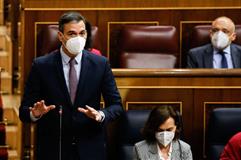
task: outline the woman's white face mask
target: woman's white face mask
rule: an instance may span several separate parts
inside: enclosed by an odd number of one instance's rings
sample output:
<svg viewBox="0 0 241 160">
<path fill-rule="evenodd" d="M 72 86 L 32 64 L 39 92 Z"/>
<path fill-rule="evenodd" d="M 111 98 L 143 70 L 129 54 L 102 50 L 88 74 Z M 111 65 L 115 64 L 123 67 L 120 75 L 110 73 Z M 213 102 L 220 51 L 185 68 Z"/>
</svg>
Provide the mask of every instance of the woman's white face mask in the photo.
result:
<svg viewBox="0 0 241 160">
<path fill-rule="evenodd" d="M 175 134 L 173 131 L 164 131 L 162 132 L 157 132 L 156 131 L 155 136 L 157 140 L 157 141 L 165 147 L 171 143 L 174 138 Z"/>
<path fill-rule="evenodd" d="M 71 54 L 76 55 L 80 53 L 81 53 L 85 46 L 86 40 L 86 39 L 80 36 L 79 36 L 72 38 L 68 39 L 65 45 L 66 48 Z"/>
<path fill-rule="evenodd" d="M 216 32 L 212 35 L 211 40 L 212 44 L 214 47 L 215 48 L 219 50 L 223 50 L 224 49 L 229 45 L 230 45 L 231 41 L 230 42 L 229 36 L 222 31 L 217 31 L 219 32 Z"/>
</svg>

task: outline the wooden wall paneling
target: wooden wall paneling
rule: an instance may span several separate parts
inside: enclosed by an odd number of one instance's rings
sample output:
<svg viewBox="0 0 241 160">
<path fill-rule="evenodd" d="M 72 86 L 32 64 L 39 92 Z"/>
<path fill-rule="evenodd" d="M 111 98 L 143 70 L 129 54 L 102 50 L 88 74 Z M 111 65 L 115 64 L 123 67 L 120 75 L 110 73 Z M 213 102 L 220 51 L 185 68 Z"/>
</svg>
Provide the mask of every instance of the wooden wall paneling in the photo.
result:
<svg viewBox="0 0 241 160">
<path fill-rule="evenodd" d="M 178 101 L 173 102 L 169 101 L 171 102 L 167 102 L 159 101 L 161 102 L 149 101 L 151 102 L 145 101 L 136 101 L 138 102 L 127 101 L 125 107 L 126 105 L 127 110 L 151 110 L 157 107 L 170 106 L 176 111 L 178 111 L 181 115 L 182 113 L 182 102 L 176 102 Z"/>
<path fill-rule="evenodd" d="M 30 14 L 25 12 L 24 15 L 23 19 L 24 23 L 23 28 L 24 33 L 26 33 L 27 34 L 23 36 L 23 41 L 21 46 L 22 46 L 23 65 L 21 66 L 20 71 L 22 74 L 23 81 L 25 82 L 27 76 L 30 71 L 30 67 L 33 59 L 34 57 L 34 43 L 32 43 L 34 39 L 33 40 L 34 34 L 34 21 L 36 21 L 34 17 L 35 17 L 33 12 L 31 15 L 28 15 Z"/>
<path fill-rule="evenodd" d="M 94 24 L 99 27 L 98 28 L 99 32 L 98 31 L 100 41 L 102 54 L 107 57 L 108 57 L 108 51 L 107 53 L 108 43 L 108 26 L 108 22 L 112 19 L 119 19 L 120 17 L 119 12 L 110 11 L 106 11 L 104 10 L 102 11 L 96 11 L 95 19 L 95 23 L 91 23 Z M 83 11 L 80 11 L 84 16 Z M 90 19 L 89 17 L 88 19 Z"/>
<path fill-rule="evenodd" d="M 213 0 L 215 1 L 205 0 L 192 1 L 186 0 L 165 0 L 161 1 L 151 0 L 147 1 L 143 0 L 114 0 L 116 1 L 108 0 L 104 1 L 104 2 L 97 0 L 86 1 L 82 0 L 72 0 L 71 3 L 67 0 L 50 0 L 52 1 L 46 0 L 23 0 L 23 6 L 26 8 L 94 8 L 92 7 L 101 9 L 106 8 L 178 8 L 195 7 L 199 7 L 206 8 L 215 7 L 219 8 L 226 7 L 237 7 L 241 6 L 241 2 L 239 1 L 233 0 L 229 0 L 228 2 L 224 0 Z"/>
<path fill-rule="evenodd" d="M 23 60 L 24 62 L 22 67 L 21 68 L 22 77 L 24 82 L 30 70 L 32 62 L 36 55 L 35 50 L 35 41 L 36 43 L 35 34 L 35 22 L 44 22 L 49 21 L 54 22 L 59 16 L 61 12 L 57 12 L 56 14 L 49 14 L 45 15 L 45 13 L 39 12 L 35 12 L 29 11 L 31 12 L 24 12 L 24 15 L 22 23 L 23 23 L 23 27 L 24 33 L 26 33 L 23 37 L 22 48 L 22 52 Z M 48 15 L 48 18 L 45 17 Z"/>
<path fill-rule="evenodd" d="M 200 144 L 198 145 L 193 145 L 192 147 L 193 153 L 195 158 L 194 159 L 199 157 L 200 158 L 204 158 L 203 155 L 203 142 L 204 130 L 203 126 L 204 120 L 203 118 L 205 113 L 204 112 L 205 102 L 209 102 L 214 101 L 212 102 L 217 102 L 221 101 L 220 90 L 218 89 L 195 89 L 194 94 L 194 100 L 193 98 L 194 103 L 193 122 L 194 122 L 193 135 L 192 134 L 193 139 L 192 144 Z"/>
</svg>

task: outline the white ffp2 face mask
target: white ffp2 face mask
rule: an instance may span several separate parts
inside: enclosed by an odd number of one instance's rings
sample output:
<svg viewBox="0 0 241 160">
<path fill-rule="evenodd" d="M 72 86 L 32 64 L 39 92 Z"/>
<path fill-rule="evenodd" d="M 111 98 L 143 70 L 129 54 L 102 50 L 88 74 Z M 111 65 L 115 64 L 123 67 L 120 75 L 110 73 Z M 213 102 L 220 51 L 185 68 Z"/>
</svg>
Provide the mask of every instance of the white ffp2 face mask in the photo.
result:
<svg viewBox="0 0 241 160">
<path fill-rule="evenodd" d="M 171 131 L 165 131 L 161 132 L 157 132 L 156 131 L 155 136 L 159 143 L 163 145 L 165 147 L 172 142 L 173 139 L 175 135 L 175 133 Z"/>
<path fill-rule="evenodd" d="M 213 44 L 214 48 L 219 49 L 217 50 L 222 50 L 226 48 L 231 42 L 228 36 L 228 35 L 221 31 L 217 31 L 219 32 L 214 33 L 211 38 L 212 46 Z"/>
<path fill-rule="evenodd" d="M 66 44 L 66 48 L 71 54 L 76 55 L 80 53 L 84 48 L 86 41 L 86 39 L 82 37 L 78 36 L 77 37 L 71 38 L 68 40 L 67 40 Z"/>
</svg>

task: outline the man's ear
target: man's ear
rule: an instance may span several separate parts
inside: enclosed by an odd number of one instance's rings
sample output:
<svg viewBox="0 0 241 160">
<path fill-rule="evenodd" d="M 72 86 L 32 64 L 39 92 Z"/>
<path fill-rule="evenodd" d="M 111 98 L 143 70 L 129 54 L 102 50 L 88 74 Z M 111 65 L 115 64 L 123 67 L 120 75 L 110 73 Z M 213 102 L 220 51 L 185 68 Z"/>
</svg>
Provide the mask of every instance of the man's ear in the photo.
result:
<svg viewBox="0 0 241 160">
<path fill-rule="evenodd" d="M 209 31 L 209 36 L 211 40 L 213 33 L 211 29 Z"/>
<path fill-rule="evenodd" d="M 63 33 L 59 31 L 58 32 L 58 37 L 59 41 L 63 43 L 64 39 L 63 40 L 64 36 L 63 38 Z"/>
<path fill-rule="evenodd" d="M 236 39 L 236 33 L 235 32 L 231 35 L 230 40 L 233 41 Z"/>
</svg>

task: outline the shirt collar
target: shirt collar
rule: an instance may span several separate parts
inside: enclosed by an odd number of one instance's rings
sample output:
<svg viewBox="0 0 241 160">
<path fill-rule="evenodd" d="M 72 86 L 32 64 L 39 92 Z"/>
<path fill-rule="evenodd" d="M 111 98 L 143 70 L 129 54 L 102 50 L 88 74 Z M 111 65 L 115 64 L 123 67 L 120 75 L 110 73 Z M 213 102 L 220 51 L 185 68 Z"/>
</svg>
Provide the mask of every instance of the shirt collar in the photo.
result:
<svg viewBox="0 0 241 160">
<path fill-rule="evenodd" d="M 224 52 L 226 53 L 224 54 L 231 54 L 231 48 L 229 44 L 223 51 Z M 218 50 L 214 48 L 214 54 L 220 54 L 218 53 L 219 51 Z"/>
<path fill-rule="evenodd" d="M 168 153 L 168 157 L 170 158 L 171 157 L 172 149 L 172 141 L 170 144 L 169 152 Z M 157 148 L 159 157 L 162 157 L 162 153 L 159 147 L 158 143 L 155 144 L 157 144 Z"/>
<path fill-rule="evenodd" d="M 64 64 L 68 64 L 71 58 L 64 52 L 62 47 L 61 45 L 60 51 L 60 55 L 61 53 L 62 60 Z M 78 65 L 79 64 L 81 63 L 82 55 L 83 52 L 79 53 L 75 58 L 75 59 Z"/>
</svg>

